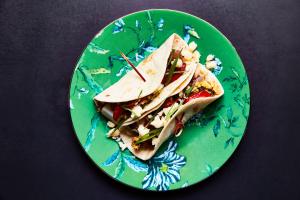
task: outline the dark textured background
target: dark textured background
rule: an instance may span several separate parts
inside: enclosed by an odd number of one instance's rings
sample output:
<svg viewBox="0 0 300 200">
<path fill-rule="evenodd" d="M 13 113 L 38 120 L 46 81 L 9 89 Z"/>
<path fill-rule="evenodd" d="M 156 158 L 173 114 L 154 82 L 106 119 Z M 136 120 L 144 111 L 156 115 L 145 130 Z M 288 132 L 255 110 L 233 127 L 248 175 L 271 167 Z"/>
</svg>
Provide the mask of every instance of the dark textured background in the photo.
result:
<svg viewBox="0 0 300 200">
<path fill-rule="evenodd" d="M 131 0 L 114 0 L 110 1 L 90 0 L 38 1 L 0 0 L 0 109 L 1 113 L 0 130 L 0 199 L 109 199 L 114 198 L 133 199 L 137 197 L 156 199 L 160 197 L 182 199 L 300 199 L 299 178 L 300 163 L 299 158 L 300 147 L 299 86 L 300 65 L 299 22 L 300 0 L 235 0 L 192 0 L 188 1 L 176 0 L 151 1 Z M 75 64 L 83 49 L 96 33 L 109 22 L 128 13 L 149 8 L 167 8 L 185 11 L 200 17 L 211 23 L 224 33 L 235 46 L 243 61 L 249 76 L 251 89 L 251 111 L 247 131 L 239 147 L 229 161 L 213 176 L 201 183 L 184 190 L 165 193 L 147 193 L 124 186 L 115 182 L 102 173 L 87 157 L 75 137 L 69 115 L 68 102 L 69 81 Z"/>
</svg>

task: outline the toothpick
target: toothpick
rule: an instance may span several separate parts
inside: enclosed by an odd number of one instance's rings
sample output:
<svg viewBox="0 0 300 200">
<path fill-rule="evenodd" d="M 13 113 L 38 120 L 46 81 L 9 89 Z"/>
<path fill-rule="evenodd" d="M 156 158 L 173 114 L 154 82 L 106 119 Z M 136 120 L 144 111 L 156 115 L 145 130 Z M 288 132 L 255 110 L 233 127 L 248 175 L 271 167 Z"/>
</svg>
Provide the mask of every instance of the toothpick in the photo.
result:
<svg viewBox="0 0 300 200">
<path fill-rule="evenodd" d="M 121 56 L 125 59 L 130 66 L 131 66 L 140 77 L 145 83 L 146 81 L 146 80 L 136 68 L 126 56 L 123 52 L 120 51 Z"/>
</svg>

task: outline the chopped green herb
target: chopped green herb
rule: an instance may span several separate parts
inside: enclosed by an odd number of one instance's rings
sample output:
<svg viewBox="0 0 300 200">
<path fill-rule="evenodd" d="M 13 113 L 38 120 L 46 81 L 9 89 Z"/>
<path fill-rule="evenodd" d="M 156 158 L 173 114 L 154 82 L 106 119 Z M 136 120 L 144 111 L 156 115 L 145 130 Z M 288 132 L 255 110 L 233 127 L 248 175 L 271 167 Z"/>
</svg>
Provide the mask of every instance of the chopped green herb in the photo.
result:
<svg viewBox="0 0 300 200">
<path fill-rule="evenodd" d="M 175 49 L 172 49 L 172 50 L 169 57 L 167 62 L 167 66 L 171 63 L 173 56 L 175 52 Z"/>
<path fill-rule="evenodd" d="M 113 133 L 121 127 L 126 120 L 126 118 L 120 118 L 117 123 L 117 124 L 112 133 Z"/>
<path fill-rule="evenodd" d="M 169 71 L 166 83 L 165 85 L 168 85 L 170 82 L 174 73 L 176 67 L 177 61 L 178 63 L 179 55 L 172 64 Z"/>
<path fill-rule="evenodd" d="M 185 90 L 186 97 L 187 96 L 189 96 L 192 91 L 194 87 L 195 86 L 190 86 L 189 88 Z"/>
<path fill-rule="evenodd" d="M 163 128 L 157 128 L 159 129 L 155 129 L 144 135 L 138 138 L 138 140 L 133 142 L 136 146 L 137 145 L 148 140 L 152 139 L 154 137 L 158 136 L 162 129 Z"/>
<path fill-rule="evenodd" d="M 176 106 L 178 107 L 174 107 L 175 104 L 172 105 L 166 116 L 165 120 L 168 121 L 172 116 L 173 115 L 177 112 L 178 108 L 182 105 L 182 103 L 181 101 L 179 105 Z"/>
<path fill-rule="evenodd" d="M 138 96 L 137 100 L 139 100 L 141 95 L 143 91 L 142 88 Z"/>
<path fill-rule="evenodd" d="M 175 71 L 174 74 L 181 74 L 185 72 L 186 71 Z M 170 72 L 166 72 L 166 75 L 170 74 L 168 73 Z"/>
<path fill-rule="evenodd" d="M 128 111 L 135 116 L 137 116 L 137 114 L 131 109 L 124 106 L 121 106 L 123 109 Z"/>
<path fill-rule="evenodd" d="M 155 112 L 154 110 L 154 113 L 153 113 L 151 118 L 150 118 L 148 122 L 145 126 L 146 127 L 148 127 L 152 121 L 153 121 L 155 117 L 160 111 L 158 108 Z"/>
<path fill-rule="evenodd" d="M 133 112 L 132 109 L 128 108 L 123 105 L 120 106 L 125 110 L 130 111 L 132 113 Z"/>
</svg>

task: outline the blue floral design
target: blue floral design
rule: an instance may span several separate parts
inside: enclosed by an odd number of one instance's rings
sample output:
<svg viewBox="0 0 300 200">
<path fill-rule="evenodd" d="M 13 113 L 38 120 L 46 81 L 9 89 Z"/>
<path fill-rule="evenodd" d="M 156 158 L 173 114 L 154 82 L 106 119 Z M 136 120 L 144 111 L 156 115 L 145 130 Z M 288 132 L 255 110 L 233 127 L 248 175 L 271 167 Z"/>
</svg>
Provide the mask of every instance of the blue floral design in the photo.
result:
<svg viewBox="0 0 300 200">
<path fill-rule="evenodd" d="M 106 54 L 110 51 L 108 50 L 104 49 L 100 47 L 94 43 L 91 42 L 88 46 L 87 48 L 91 53 L 102 54 Z"/>
<path fill-rule="evenodd" d="M 237 94 L 234 98 L 235 103 L 242 109 L 242 114 L 245 119 L 248 119 L 247 109 L 250 104 L 250 96 L 248 94 L 244 94 L 244 95 L 242 98 L 240 94 Z"/>
<path fill-rule="evenodd" d="M 186 160 L 184 156 L 176 154 L 177 143 L 174 141 L 170 141 L 166 150 L 161 154 L 154 157 L 147 162 L 143 162 L 137 159 L 136 157 L 129 154 L 128 150 L 123 152 L 119 150 L 119 149 L 115 152 L 106 160 L 99 165 L 104 166 L 110 166 L 117 161 L 117 165 L 115 169 L 114 178 L 120 179 L 124 172 L 126 164 L 130 168 L 136 172 L 147 172 L 147 174 L 144 178 L 142 182 L 142 186 L 144 189 L 148 189 L 154 186 L 156 190 L 168 190 L 170 185 L 175 183 L 180 180 L 180 175 L 179 170 L 186 164 Z"/>
<path fill-rule="evenodd" d="M 96 82 L 92 76 L 85 67 L 81 66 L 78 67 L 79 73 L 80 71 L 84 78 L 84 79 L 90 88 L 97 94 L 103 91 L 103 88 Z"/>
<path fill-rule="evenodd" d="M 132 49 L 128 52 L 124 52 L 128 59 L 134 63 L 132 64 L 138 64 L 138 62 L 145 58 L 149 53 L 151 53 L 157 49 L 156 45 L 153 44 L 153 41 L 157 32 L 158 31 L 162 31 L 163 29 L 164 24 L 164 20 L 165 19 L 161 18 L 156 22 L 152 19 L 150 12 L 147 12 L 147 20 L 150 26 L 151 32 L 151 34 L 148 39 L 142 40 L 141 39 L 141 25 L 139 20 L 135 20 L 135 26 L 131 26 L 127 24 L 125 26 L 125 22 L 121 19 L 117 20 L 114 25 L 115 25 L 113 29 L 113 34 L 127 30 L 128 30 L 135 34 L 137 39 L 137 47 Z M 121 77 L 131 70 L 131 68 L 126 62 L 120 55 L 110 55 L 108 58 L 109 64 L 108 68 L 109 67 L 113 67 L 115 61 L 119 62 L 123 65 L 122 66 L 116 75 L 117 77 Z"/>
<path fill-rule="evenodd" d="M 207 163 L 204 170 L 201 171 L 204 173 L 205 173 L 209 176 L 213 174 L 216 170 L 218 170 L 219 167 L 214 167 L 211 165 Z"/>
<path fill-rule="evenodd" d="M 234 146 L 234 139 L 235 138 L 231 137 L 227 140 L 226 141 L 224 145 L 224 149 L 226 149 L 229 145 Z"/>
<path fill-rule="evenodd" d="M 136 172 L 146 172 L 148 169 L 148 167 L 146 163 L 144 163 L 137 159 L 133 156 L 131 156 L 124 152 L 120 151 L 120 149 L 119 149 L 111 155 L 107 160 L 100 164 L 102 166 L 110 166 L 116 162 L 118 159 L 118 163 L 116 168 L 115 169 L 114 178 L 119 179 L 121 178 L 124 172 L 125 168 L 125 164 L 130 168 Z"/>
<path fill-rule="evenodd" d="M 88 132 L 86 141 L 84 145 L 84 149 L 87 151 L 89 151 L 91 144 L 95 137 L 95 133 L 96 129 L 97 126 L 100 121 L 100 117 L 98 113 L 95 113 L 91 121 L 91 127 Z"/>
<path fill-rule="evenodd" d="M 148 46 L 146 47 L 144 47 L 143 50 L 144 50 L 151 53 L 152 52 L 157 49 L 156 47 Z"/>
<path fill-rule="evenodd" d="M 128 167 L 129 167 L 133 170 L 137 172 L 146 172 L 148 169 L 147 163 L 146 165 L 145 163 L 138 160 L 133 156 L 132 156 L 125 154 L 124 154 L 123 158 Z"/>
<path fill-rule="evenodd" d="M 215 60 L 217 64 L 217 66 L 213 69 L 212 73 L 217 76 L 218 75 L 222 72 L 223 68 L 222 63 L 220 60 L 221 59 L 215 58 Z"/>
<path fill-rule="evenodd" d="M 144 59 L 144 56 L 137 53 L 136 52 L 135 57 L 136 62 L 138 62 L 143 59 Z"/>
<path fill-rule="evenodd" d="M 172 142 L 169 142 L 167 150 L 163 153 L 159 155 L 154 157 L 150 160 L 148 162 L 148 172 L 146 176 L 144 178 L 142 184 L 143 189 L 148 189 L 152 187 L 153 187 L 157 188 L 155 189 L 161 191 L 168 190 L 170 185 L 170 184 L 174 184 L 180 180 L 180 169 L 186 164 L 186 160 L 184 156 L 176 154 L 177 143 L 174 141 L 170 141 Z"/>
<path fill-rule="evenodd" d="M 101 166 L 109 166 L 113 164 L 119 157 L 121 152 L 120 151 L 119 149 L 111 155 L 105 162 L 101 163 Z"/>
<path fill-rule="evenodd" d="M 118 33 L 124 31 L 124 27 L 125 23 L 124 23 L 123 19 L 118 19 L 115 23 L 115 25 L 113 29 L 113 34 Z"/>
<path fill-rule="evenodd" d="M 77 98 L 80 99 L 81 97 L 81 95 L 85 95 L 89 93 L 89 89 L 88 91 L 86 88 L 81 88 L 76 90 L 78 91 Z"/>
<path fill-rule="evenodd" d="M 188 31 L 191 30 L 191 26 L 187 25 L 185 25 L 184 28 L 184 38 L 183 38 L 185 42 L 188 42 L 190 39 L 190 33 L 189 35 Z"/>
<path fill-rule="evenodd" d="M 164 24 L 164 21 L 161 17 L 157 24 L 157 29 L 160 31 L 164 30 L 162 29 Z"/>
<path fill-rule="evenodd" d="M 220 105 L 211 104 L 213 105 L 210 105 L 202 111 L 199 112 L 193 116 L 187 121 L 186 126 L 195 126 L 206 127 L 211 122 L 218 117 L 218 114 L 221 109 L 224 108 L 224 105 L 220 104 Z"/>
<path fill-rule="evenodd" d="M 124 65 L 119 71 L 116 75 L 117 77 L 121 77 L 131 70 L 132 68 L 128 65 Z"/>
<path fill-rule="evenodd" d="M 242 92 L 241 91 L 244 87 L 245 86 L 248 84 L 248 80 L 246 75 L 243 77 L 240 76 L 236 69 L 232 67 L 231 70 L 233 75 L 229 76 L 228 76 L 222 80 L 224 81 L 222 82 L 230 82 L 231 84 L 231 89 L 230 89 L 233 93 L 237 92 L 236 93 Z"/>
<path fill-rule="evenodd" d="M 139 21 L 137 19 L 136 22 L 136 28 L 139 30 L 141 30 L 141 25 Z"/>
</svg>

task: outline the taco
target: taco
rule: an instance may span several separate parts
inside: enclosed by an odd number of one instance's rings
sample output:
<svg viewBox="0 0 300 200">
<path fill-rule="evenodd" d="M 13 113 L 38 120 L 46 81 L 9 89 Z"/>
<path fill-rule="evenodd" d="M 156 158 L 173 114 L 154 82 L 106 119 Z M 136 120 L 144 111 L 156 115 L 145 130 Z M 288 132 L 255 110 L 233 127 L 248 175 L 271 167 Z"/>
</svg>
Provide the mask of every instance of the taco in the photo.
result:
<svg viewBox="0 0 300 200">
<path fill-rule="evenodd" d="M 194 49 L 192 49 L 193 45 L 188 45 L 181 37 L 176 34 L 172 34 L 163 44 L 136 67 L 139 72 L 145 77 L 146 81 L 144 81 L 132 70 L 130 71 L 117 82 L 112 85 L 93 98 L 99 112 L 101 112 L 104 116 L 110 120 L 111 124 L 117 124 L 118 127 L 129 125 L 137 121 L 156 109 L 159 108 L 168 97 L 176 94 L 176 89 L 181 87 L 185 84 L 188 84 L 194 73 L 200 56 L 199 52 Z"/>
<path fill-rule="evenodd" d="M 200 64 L 198 64 L 196 70 L 188 84 L 184 83 L 173 91 L 176 94 L 167 98 L 161 105 L 161 106 L 137 122 L 125 127 L 119 128 L 118 133 L 127 148 L 137 157 L 143 160 L 147 160 L 151 158 L 163 143 L 172 135 L 179 136 L 182 132 L 185 122 L 195 114 L 204 109 L 208 105 L 217 99 L 221 97 L 224 93 L 223 87 L 213 73 Z"/>
</svg>

